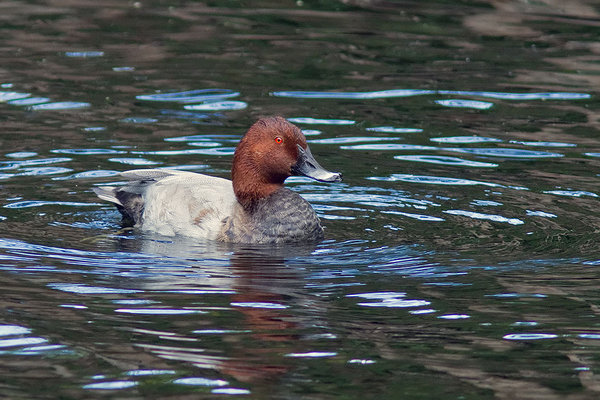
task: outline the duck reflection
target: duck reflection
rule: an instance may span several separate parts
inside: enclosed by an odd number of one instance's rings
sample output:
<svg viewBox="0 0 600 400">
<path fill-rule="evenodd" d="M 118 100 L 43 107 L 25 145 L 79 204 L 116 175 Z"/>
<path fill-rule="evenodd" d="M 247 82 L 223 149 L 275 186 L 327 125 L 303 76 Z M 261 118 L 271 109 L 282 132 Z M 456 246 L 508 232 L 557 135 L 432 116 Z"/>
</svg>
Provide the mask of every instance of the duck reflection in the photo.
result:
<svg viewBox="0 0 600 400">
<path fill-rule="evenodd" d="M 191 362 L 198 367 L 216 370 L 241 382 L 250 382 L 275 379 L 288 371 L 291 365 L 286 365 L 284 355 L 298 352 L 302 331 L 315 325 L 314 319 L 308 317 L 313 313 L 314 299 L 305 291 L 306 269 L 298 260 L 310 255 L 315 249 L 315 245 L 276 246 L 272 245 L 237 245 L 214 243 L 191 243 L 185 239 L 147 237 L 142 243 L 141 253 L 157 255 L 164 266 L 152 266 L 156 273 L 143 280 L 143 289 L 147 292 L 172 292 L 171 302 L 190 303 L 189 294 L 199 293 L 203 296 L 216 293 L 217 297 L 205 297 L 195 298 L 208 313 L 192 320 L 186 318 L 176 322 L 181 335 L 188 336 L 184 331 L 188 324 L 191 331 L 201 336 L 198 340 L 191 340 L 183 346 L 140 345 L 163 358 Z M 297 312 L 308 305 L 312 306 L 311 313 Z M 127 246 L 141 242 L 126 240 Z M 178 340 L 174 336 L 162 336 L 168 340 Z M 204 345 L 199 353 L 198 343 Z M 204 329 L 198 329 L 198 324 L 202 325 Z M 227 304 L 223 304 L 225 295 Z"/>
</svg>

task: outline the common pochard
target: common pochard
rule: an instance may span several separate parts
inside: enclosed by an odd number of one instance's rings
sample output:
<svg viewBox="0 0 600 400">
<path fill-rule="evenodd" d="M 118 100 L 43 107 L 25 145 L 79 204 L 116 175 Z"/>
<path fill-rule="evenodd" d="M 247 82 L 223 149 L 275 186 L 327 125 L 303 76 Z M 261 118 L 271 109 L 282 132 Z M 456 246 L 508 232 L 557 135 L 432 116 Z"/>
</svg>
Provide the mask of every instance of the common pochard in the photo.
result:
<svg viewBox="0 0 600 400">
<path fill-rule="evenodd" d="M 103 186 L 93 189 L 101 199 L 114 203 L 125 219 L 130 219 L 142 230 L 169 236 L 179 235 L 238 243 L 278 243 L 323 240 L 323 230 L 318 217 L 309 203 L 296 193 L 283 186 L 285 179 L 293 175 L 303 175 L 322 182 L 341 182 L 341 174 L 327 171 L 319 165 L 312 155 L 303 134 L 299 128 L 280 117 L 260 119 L 250 128 L 238 144 L 234 154 L 231 173 L 231 180 L 184 171 L 163 169 L 142 169 L 123 172 L 122 176 L 130 181 L 125 186 L 117 187 Z"/>
</svg>

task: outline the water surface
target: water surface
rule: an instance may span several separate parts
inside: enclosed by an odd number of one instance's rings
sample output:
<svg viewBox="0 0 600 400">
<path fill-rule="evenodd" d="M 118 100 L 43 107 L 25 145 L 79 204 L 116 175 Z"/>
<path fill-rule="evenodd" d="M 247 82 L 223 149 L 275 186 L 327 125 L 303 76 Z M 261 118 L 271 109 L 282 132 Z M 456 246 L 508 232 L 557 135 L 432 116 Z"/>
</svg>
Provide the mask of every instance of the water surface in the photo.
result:
<svg viewBox="0 0 600 400">
<path fill-rule="evenodd" d="M 338 1 L 258 2 L 105 2 L 76 2 L 15 1 L 2 6 L 0 92 L 0 263 L 2 311 L 0 315 L 0 397 L 12 398 L 215 398 L 588 399 L 598 399 L 598 264 L 600 145 L 598 141 L 598 6 L 582 2 L 463 1 L 379 2 Z M 233 151 L 242 134 L 257 118 L 275 115 L 286 117 L 305 131 L 313 153 L 325 168 L 344 173 L 344 183 L 322 184 L 302 178 L 290 178 L 287 185 L 310 201 L 326 226 L 326 240 L 315 246 L 234 246 L 147 235 L 121 226 L 118 212 L 94 196 L 93 186 L 123 181 L 118 172 L 135 168 L 175 168 L 228 177 Z"/>
</svg>

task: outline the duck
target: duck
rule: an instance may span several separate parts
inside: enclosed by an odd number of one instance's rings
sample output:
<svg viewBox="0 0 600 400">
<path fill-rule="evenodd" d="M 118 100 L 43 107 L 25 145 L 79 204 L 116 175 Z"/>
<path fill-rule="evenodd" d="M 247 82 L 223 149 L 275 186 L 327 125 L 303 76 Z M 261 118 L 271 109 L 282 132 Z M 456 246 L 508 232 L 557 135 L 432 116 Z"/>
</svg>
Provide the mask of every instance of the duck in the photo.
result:
<svg viewBox="0 0 600 400">
<path fill-rule="evenodd" d="M 231 180 L 188 171 L 172 169 L 139 169 L 122 172 L 121 176 L 128 181 L 122 186 L 99 186 L 92 189 L 100 199 L 113 203 L 126 221 L 143 231 L 166 236 L 183 236 L 232 243 L 273 243 L 318 242 L 324 239 L 324 230 L 318 217 L 311 205 L 299 195 L 284 186 L 284 181 L 291 176 L 304 176 L 320 182 L 341 182 L 342 175 L 325 169 L 316 161 L 309 148 L 305 136 L 299 128 L 282 117 L 261 118 L 251 126 L 239 142 L 234 153 L 231 171 Z"/>
</svg>

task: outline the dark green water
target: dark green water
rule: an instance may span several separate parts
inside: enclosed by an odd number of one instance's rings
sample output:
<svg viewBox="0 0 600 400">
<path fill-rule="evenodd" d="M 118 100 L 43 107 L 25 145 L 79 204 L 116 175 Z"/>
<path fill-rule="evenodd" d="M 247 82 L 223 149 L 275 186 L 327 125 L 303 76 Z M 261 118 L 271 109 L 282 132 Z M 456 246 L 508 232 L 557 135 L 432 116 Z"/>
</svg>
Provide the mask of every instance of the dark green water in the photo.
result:
<svg viewBox="0 0 600 400">
<path fill-rule="evenodd" d="M 600 95 L 600 3 L 593 1 L 417 1 L 209 1 L 88 2 L 75 0 L 7 2 L 0 4 L 0 353 L 0 397 L 12 399 L 185 399 L 234 397 L 280 399 L 597 399 L 600 395 L 599 249 Z M 345 174 L 343 183 L 323 184 L 295 178 L 287 183 L 312 203 L 326 226 L 326 240 L 315 247 L 238 247 L 146 235 L 120 228 L 118 212 L 94 197 L 93 185 L 121 181 L 117 172 L 136 168 L 177 167 L 228 178 L 233 149 L 243 133 L 258 117 L 283 115 L 304 129 L 313 153 L 325 168 Z"/>
</svg>

